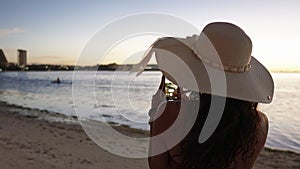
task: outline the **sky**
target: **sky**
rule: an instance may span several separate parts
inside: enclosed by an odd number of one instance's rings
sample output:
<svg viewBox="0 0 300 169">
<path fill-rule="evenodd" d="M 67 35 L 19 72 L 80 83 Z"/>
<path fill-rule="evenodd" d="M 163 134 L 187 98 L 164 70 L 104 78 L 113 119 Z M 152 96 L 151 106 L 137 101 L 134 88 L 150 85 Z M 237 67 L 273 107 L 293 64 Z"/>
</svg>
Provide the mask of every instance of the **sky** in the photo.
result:
<svg viewBox="0 0 300 169">
<path fill-rule="evenodd" d="M 252 40 L 253 46 L 252 54 L 269 69 L 274 70 L 300 70 L 300 60 L 298 46 L 300 39 L 300 10 L 299 12 L 300 1 L 279 1 L 274 0 L 270 1 L 260 1 L 256 0 L 248 1 L 237 1 L 232 0 L 226 1 L 188 1 L 174 1 L 168 0 L 164 1 L 156 0 L 147 1 L 141 0 L 115 1 L 70 0 L 1 0 L 0 11 L 0 47 L 4 52 L 9 62 L 17 62 L 17 49 L 24 49 L 28 51 L 28 60 L 29 64 L 43 63 L 50 64 L 60 64 L 64 65 L 75 64 L 82 51 L 93 36 L 103 28 L 110 23 L 124 17 L 136 14 L 148 12 L 168 14 L 183 19 L 196 27 L 201 31 L 206 24 L 216 21 L 224 21 L 233 23 L 241 27 L 249 36 Z M 118 63 L 126 60 L 125 47 L 121 52 L 113 52 L 117 55 L 109 62 L 114 62 Z M 151 44 L 154 39 L 153 37 L 143 41 L 136 41 L 134 45 L 139 45 L 146 48 Z M 95 61 L 87 58 L 85 64 L 96 65 Z M 138 61 L 129 59 L 133 63 Z"/>
</svg>

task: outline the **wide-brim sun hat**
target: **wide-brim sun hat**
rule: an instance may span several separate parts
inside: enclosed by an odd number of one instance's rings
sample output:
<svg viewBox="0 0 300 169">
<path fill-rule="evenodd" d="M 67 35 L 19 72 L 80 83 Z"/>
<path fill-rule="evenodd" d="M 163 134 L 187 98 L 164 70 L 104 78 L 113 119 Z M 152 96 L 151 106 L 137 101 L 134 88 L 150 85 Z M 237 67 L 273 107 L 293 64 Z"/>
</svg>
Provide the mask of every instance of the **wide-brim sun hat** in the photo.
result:
<svg viewBox="0 0 300 169">
<path fill-rule="evenodd" d="M 194 91 L 216 95 L 243 100 L 254 102 L 269 103 L 272 101 L 274 92 L 274 83 L 270 73 L 258 60 L 251 56 L 252 48 L 252 44 L 251 40 L 243 30 L 234 24 L 222 22 L 216 22 L 206 25 L 200 35 L 195 35 L 185 38 L 169 37 L 161 38 L 154 42 L 145 54 L 145 57 L 131 70 L 140 74 L 145 68 L 151 57 L 155 54 L 158 67 L 169 80 L 183 88 L 189 89 Z"/>
</svg>

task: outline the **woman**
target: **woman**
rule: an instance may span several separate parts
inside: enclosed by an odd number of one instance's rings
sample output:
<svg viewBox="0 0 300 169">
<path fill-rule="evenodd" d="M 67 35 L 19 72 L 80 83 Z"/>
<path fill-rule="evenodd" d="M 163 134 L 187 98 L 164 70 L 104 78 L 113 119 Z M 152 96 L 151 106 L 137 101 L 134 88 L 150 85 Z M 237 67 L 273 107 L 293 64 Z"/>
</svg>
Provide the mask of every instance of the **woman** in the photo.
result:
<svg viewBox="0 0 300 169">
<path fill-rule="evenodd" d="M 183 39 L 177 38 L 166 38 L 160 39 L 153 44 L 146 56 L 139 65 L 144 67 L 155 51 L 157 63 L 164 74 L 158 91 L 152 99 L 152 107 L 150 111 L 150 132 L 151 136 L 149 152 L 149 165 L 151 169 L 227 169 L 231 168 L 240 169 L 248 169 L 252 168 L 260 152 L 263 148 L 267 137 L 268 129 L 268 119 L 263 113 L 257 110 L 258 103 L 270 103 L 273 97 L 274 85 L 271 75 L 264 66 L 251 56 L 252 46 L 251 40 L 241 28 L 229 23 L 218 22 L 209 24 L 205 27 L 200 35 Z M 184 99 L 183 94 L 177 101 L 166 101 L 164 97 L 164 76 L 181 88 L 189 89 L 198 95 L 196 99 Z M 173 137 L 171 133 L 166 137 L 159 137 L 172 129 L 177 122 L 173 135 L 183 135 L 175 145 L 173 140 L 181 137 Z M 186 130 L 180 130 L 191 123 L 191 127 Z M 194 108 L 191 102 L 199 103 Z M 196 116 L 193 116 L 192 111 L 196 111 Z M 219 106 L 223 109 L 214 109 Z M 179 115 L 182 120 L 178 122 Z M 190 121 L 192 116 L 195 121 Z M 209 122 L 214 122 L 209 126 Z"/>
<path fill-rule="evenodd" d="M 257 103 L 239 100 L 238 99 L 226 98 L 226 102 L 222 118 L 217 128 L 210 138 L 205 142 L 201 144 L 198 141 L 199 136 L 208 114 L 212 95 L 209 94 L 199 93 L 200 100 L 201 100 L 196 121 L 192 128 L 185 138 L 178 144 L 171 148 L 167 151 L 149 158 L 149 165 L 151 169 L 224 169 L 232 168 L 241 169 L 250 169 L 252 168 L 257 157 L 264 146 L 267 137 L 268 127 L 268 118 L 261 112 L 257 111 Z M 158 135 L 168 129 L 175 121 L 178 115 L 180 107 L 180 100 L 171 102 L 167 102 L 165 110 L 162 115 L 153 122 L 151 122 L 151 137 Z M 213 96 L 217 98 L 222 96 Z"/>
</svg>

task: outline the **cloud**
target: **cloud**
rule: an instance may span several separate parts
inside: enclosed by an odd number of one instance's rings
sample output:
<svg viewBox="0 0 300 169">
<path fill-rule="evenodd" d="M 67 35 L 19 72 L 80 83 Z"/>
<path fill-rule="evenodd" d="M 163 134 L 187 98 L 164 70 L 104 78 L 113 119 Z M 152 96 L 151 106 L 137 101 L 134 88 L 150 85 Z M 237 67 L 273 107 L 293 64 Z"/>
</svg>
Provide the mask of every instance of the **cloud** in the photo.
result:
<svg viewBox="0 0 300 169">
<path fill-rule="evenodd" d="M 26 32 L 26 30 L 19 28 L 9 28 L 7 29 L 0 29 L 0 37 L 2 37 L 12 34 L 16 34 Z"/>
</svg>

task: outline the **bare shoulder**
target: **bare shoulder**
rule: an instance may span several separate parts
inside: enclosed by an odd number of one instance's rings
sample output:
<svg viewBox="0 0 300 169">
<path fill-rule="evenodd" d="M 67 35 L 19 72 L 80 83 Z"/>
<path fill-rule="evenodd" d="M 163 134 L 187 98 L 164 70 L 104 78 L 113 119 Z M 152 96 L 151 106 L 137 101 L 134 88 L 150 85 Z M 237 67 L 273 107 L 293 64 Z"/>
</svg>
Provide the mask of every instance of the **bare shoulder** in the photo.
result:
<svg viewBox="0 0 300 169">
<path fill-rule="evenodd" d="M 258 111 L 258 114 L 262 120 L 263 120 L 267 123 L 268 123 L 268 119 L 265 113 L 264 113 L 260 111 Z"/>
<path fill-rule="evenodd" d="M 255 156 L 258 156 L 260 152 L 263 148 L 266 142 L 268 133 L 269 123 L 267 116 L 262 112 L 258 111 L 258 115 L 260 119 L 259 123 L 257 130 L 257 137 L 258 141 L 256 145 L 254 146 L 255 150 Z"/>
<path fill-rule="evenodd" d="M 266 114 L 262 113 L 264 112 L 258 111 L 258 115 L 260 119 L 259 132 L 260 133 L 266 137 L 268 132 L 269 124 L 268 118 L 267 118 Z"/>
<path fill-rule="evenodd" d="M 237 159 L 236 157 L 237 163 L 237 169 L 252 169 L 255 162 L 260 153 L 264 147 L 267 138 L 268 130 L 268 119 L 266 115 L 262 112 L 258 111 L 259 124 L 257 127 L 257 141 L 253 146 L 253 150 L 255 151 L 249 151 L 247 155 L 245 156 L 251 157 L 247 159 L 246 163 L 244 162 L 243 157 L 241 154 L 238 154 Z"/>
</svg>

